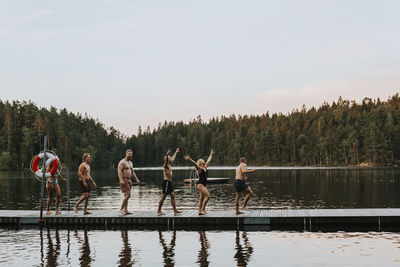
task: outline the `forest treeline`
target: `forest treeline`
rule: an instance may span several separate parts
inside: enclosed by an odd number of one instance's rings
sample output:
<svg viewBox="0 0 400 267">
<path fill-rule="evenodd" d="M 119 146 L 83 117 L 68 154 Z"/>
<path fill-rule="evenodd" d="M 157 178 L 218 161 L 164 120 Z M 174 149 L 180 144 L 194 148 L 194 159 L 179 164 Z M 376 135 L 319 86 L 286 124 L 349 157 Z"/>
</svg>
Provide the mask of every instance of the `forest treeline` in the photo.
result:
<svg viewBox="0 0 400 267">
<path fill-rule="evenodd" d="M 205 122 L 199 117 L 187 123 L 181 122 L 165 122 L 154 129 L 143 130 L 140 126 L 137 135 L 125 136 L 113 128 L 106 129 L 102 123 L 86 115 L 70 113 L 65 109 L 58 110 L 54 107 L 47 109 L 37 107 L 33 102 L 0 102 L 0 170 L 12 170 L 29 168 L 31 157 L 43 149 L 43 136 L 47 134 L 49 147 L 58 154 L 64 164 L 76 168 L 81 161 L 82 152 L 91 152 L 93 159 L 92 167 L 97 169 L 114 168 L 123 155 L 126 148 L 134 149 L 134 166 L 161 166 L 163 156 L 168 148 L 174 149 L 180 146 L 182 154 L 188 153 L 194 158 L 206 158 L 211 148 L 215 151 L 213 165 L 235 165 L 242 156 L 246 157 L 250 165 L 287 166 L 337 166 L 366 164 L 379 165 L 396 165 L 400 163 L 400 98 L 397 93 L 386 101 L 364 98 L 361 103 L 340 99 L 332 104 L 324 103 L 318 108 L 295 110 L 287 114 L 270 114 L 243 116 L 221 116 Z M 178 156 L 176 165 L 185 165 L 183 158 Z"/>
</svg>

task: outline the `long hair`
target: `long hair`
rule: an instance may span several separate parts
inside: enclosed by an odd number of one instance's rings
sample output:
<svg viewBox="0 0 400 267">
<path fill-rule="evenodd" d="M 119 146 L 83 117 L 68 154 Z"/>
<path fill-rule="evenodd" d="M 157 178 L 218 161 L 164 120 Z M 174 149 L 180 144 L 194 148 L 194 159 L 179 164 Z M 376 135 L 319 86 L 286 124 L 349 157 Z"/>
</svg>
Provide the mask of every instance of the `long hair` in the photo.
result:
<svg viewBox="0 0 400 267">
<path fill-rule="evenodd" d="M 163 169 L 164 167 L 167 171 L 169 169 L 168 164 L 169 161 L 168 156 L 169 156 L 168 153 L 167 153 L 164 158 L 164 162 Z"/>
</svg>

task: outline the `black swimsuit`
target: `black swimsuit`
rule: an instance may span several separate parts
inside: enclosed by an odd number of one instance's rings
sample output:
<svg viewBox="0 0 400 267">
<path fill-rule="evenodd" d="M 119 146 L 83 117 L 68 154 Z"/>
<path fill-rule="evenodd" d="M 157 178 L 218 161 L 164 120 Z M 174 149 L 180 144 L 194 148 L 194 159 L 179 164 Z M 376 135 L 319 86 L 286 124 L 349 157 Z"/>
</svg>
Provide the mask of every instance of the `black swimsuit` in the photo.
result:
<svg viewBox="0 0 400 267">
<path fill-rule="evenodd" d="M 204 170 L 203 168 L 199 174 L 199 180 L 198 184 L 201 184 L 205 186 L 207 185 L 208 170 L 204 171 Z"/>
</svg>

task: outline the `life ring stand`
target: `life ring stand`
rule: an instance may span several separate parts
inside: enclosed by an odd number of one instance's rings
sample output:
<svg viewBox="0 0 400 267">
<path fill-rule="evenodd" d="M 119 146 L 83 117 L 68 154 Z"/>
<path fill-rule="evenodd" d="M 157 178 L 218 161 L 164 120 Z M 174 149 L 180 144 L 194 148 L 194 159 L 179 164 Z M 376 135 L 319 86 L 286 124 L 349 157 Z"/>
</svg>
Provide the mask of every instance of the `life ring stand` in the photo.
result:
<svg viewBox="0 0 400 267">
<path fill-rule="evenodd" d="M 47 159 L 45 163 L 45 168 L 50 165 L 53 164 L 53 165 L 50 171 L 45 173 L 45 178 L 48 178 L 52 176 L 59 171 L 59 166 L 61 165 L 59 161 L 59 159 L 55 154 L 55 153 L 50 152 L 46 152 L 46 157 Z M 31 165 L 31 169 L 34 173 L 36 177 L 41 179 L 43 178 L 43 174 L 42 169 L 39 169 L 38 165 L 39 161 L 43 158 L 44 154 L 43 151 L 36 156 L 32 159 Z"/>
</svg>

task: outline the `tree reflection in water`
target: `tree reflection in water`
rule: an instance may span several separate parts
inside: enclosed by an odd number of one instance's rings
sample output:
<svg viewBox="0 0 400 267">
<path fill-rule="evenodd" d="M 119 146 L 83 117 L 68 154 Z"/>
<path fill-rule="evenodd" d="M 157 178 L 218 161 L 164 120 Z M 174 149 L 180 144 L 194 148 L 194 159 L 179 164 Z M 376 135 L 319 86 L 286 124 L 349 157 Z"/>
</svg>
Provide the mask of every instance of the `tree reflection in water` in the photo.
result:
<svg viewBox="0 0 400 267">
<path fill-rule="evenodd" d="M 210 245 L 208 241 L 206 236 L 205 231 L 200 231 L 199 234 L 200 237 L 199 238 L 201 247 L 198 254 L 198 258 L 197 263 L 202 267 L 209 266 L 208 256 L 209 256 L 208 250 L 210 247 Z"/>
<path fill-rule="evenodd" d="M 159 241 L 163 248 L 163 256 L 164 266 L 175 266 L 175 258 L 174 260 L 175 253 L 174 248 L 175 250 L 176 240 L 176 231 L 173 231 L 172 234 L 171 240 L 169 245 L 166 244 L 162 231 L 159 231 Z"/>
<path fill-rule="evenodd" d="M 254 250 L 247 236 L 247 233 L 245 232 L 242 233 L 243 243 L 244 241 L 244 245 L 243 247 L 241 241 L 240 236 L 240 232 L 236 230 L 236 243 L 235 250 L 236 248 L 236 253 L 234 257 L 237 262 L 237 266 L 244 267 L 242 266 L 247 266 L 247 265 L 250 260 L 251 254 L 252 254 Z"/>
</svg>

